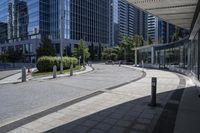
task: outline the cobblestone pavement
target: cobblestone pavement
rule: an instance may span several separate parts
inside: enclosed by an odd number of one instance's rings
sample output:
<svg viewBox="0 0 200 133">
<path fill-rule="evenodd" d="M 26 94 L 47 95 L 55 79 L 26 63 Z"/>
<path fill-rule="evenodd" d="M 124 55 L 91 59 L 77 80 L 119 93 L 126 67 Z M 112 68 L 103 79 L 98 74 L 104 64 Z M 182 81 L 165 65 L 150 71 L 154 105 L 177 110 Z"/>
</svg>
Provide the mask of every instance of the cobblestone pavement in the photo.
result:
<svg viewBox="0 0 200 133">
<path fill-rule="evenodd" d="M 87 99 L 72 105 L 66 108 L 62 109 L 38 119 L 32 122 L 26 124 L 11 131 L 10 133 L 26 132 L 35 133 L 43 132 L 54 133 L 105 133 L 138 133 L 151 132 L 163 109 L 163 108 L 169 99 L 174 90 L 178 89 L 180 85 L 180 77 L 173 73 L 157 70 L 149 70 L 144 70 L 147 74 L 145 78 L 117 88 L 110 90 L 106 90 L 101 94 Z M 150 100 L 151 86 L 151 77 L 158 77 L 158 91 L 157 100 L 162 106 L 155 108 L 149 107 L 148 104 Z"/>
<path fill-rule="evenodd" d="M 116 65 L 114 66 L 110 65 L 96 64 L 94 66 L 95 70 L 91 72 L 84 74 L 71 77 L 66 77 L 60 78 L 53 80 L 39 80 L 16 84 L 12 84 L 0 85 L 0 126 L 22 118 L 42 111 L 55 106 L 92 93 L 97 91 L 106 89 L 106 88 L 115 86 L 124 83 L 142 76 L 142 74 L 140 71 L 136 71 L 128 68 L 119 67 Z"/>
</svg>

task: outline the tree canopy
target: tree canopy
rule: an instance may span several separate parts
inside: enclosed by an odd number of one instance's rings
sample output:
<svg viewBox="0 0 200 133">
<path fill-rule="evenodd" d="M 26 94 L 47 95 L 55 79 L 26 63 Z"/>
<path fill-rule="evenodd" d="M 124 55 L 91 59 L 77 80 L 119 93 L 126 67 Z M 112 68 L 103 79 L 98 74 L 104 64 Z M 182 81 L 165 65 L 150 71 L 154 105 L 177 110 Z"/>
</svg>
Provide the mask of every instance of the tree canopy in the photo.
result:
<svg viewBox="0 0 200 133">
<path fill-rule="evenodd" d="M 55 56 L 56 54 L 55 53 L 55 49 L 52 45 L 51 40 L 46 37 L 42 39 L 42 43 L 41 43 L 39 48 L 37 50 L 37 58 L 44 56 Z"/>
<path fill-rule="evenodd" d="M 73 56 L 77 58 L 81 57 L 81 62 L 85 62 L 90 56 L 89 50 L 88 47 L 86 47 L 84 40 L 81 39 L 77 48 L 74 48 L 73 52 Z"/>
</svg>

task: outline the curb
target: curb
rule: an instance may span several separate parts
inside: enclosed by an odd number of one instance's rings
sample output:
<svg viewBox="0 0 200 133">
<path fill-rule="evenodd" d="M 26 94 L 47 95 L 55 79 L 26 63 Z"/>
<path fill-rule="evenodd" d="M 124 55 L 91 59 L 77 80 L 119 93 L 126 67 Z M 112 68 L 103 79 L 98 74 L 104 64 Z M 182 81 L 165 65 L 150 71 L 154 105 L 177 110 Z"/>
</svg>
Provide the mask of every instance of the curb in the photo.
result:
<svg viewBox="0 0 200 133">
<path fill-rule="evenodd" d="M 53 113 L 57 111 L 65 108 L 72 105 L 85 100 L 89 98 L 94 97 L 101 94 L 105 93 L 107 91 L 101 90 L 103 91 L 97 91 L 92 93 L 85 96 L 80 97 L 67 102 L 61 104 L 45 110 L 40 112 L 26 117 L 15 121 L 8 124 L 4 125 L 0 127 L 0 131 L 1 133 L 5 133 L 15 129 L 26 124 L 38 119 L 47 115 Z M 142 72 L 142 76 L 139 76 L 141 77 L 135 79 L 128 82 L 126 82 L 122 84 L 107 88 L 104 90 L 112 90 L 117 88 L 131 83 L 139 80 L 145 77 L 146 75 L 146 73 L 141 71 L 139 72 Z M 92 67 L 91 67 L 93 72 L 95 69 Z M 135 68 L 129 68 L 133 70 Z M 138 69 L 137 71 L 139 71 Z M 91 72 L 90 70 L 89 72 Z"/>
</svg>

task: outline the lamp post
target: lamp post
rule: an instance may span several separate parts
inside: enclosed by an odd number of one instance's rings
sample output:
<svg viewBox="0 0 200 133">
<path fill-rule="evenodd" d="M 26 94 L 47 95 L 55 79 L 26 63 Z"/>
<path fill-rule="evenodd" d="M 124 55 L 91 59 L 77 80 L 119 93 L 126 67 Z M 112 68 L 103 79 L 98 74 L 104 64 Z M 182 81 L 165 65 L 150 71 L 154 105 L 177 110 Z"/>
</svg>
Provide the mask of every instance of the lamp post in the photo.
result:
<svg viewBox="0 0 200 133">
<path fill-rule="evenodd" d="M 63 51 L 64 37 L 64 0 L 60 0 L 60 55 L 61 59 L 60 66 L 60 72 L 62 75 L 63 71 Z"/>
</svg>

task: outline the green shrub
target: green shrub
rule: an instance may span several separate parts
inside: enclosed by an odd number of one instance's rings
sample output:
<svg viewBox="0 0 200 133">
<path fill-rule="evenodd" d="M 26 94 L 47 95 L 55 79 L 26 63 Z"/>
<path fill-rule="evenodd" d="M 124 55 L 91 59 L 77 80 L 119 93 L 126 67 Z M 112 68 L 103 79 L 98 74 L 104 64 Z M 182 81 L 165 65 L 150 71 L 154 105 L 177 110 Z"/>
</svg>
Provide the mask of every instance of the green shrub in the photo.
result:
<svg viewBox="0 0 200 133">
<path fill-rule="evenodd" d="M 61 59 L 60 57 L 44 56 L 42 57 L 40 57 L 37 62 L 37 69 L 41 72 L 49 72 L 53 70 L 53 66 L 56 65 L 58 70 L 60 69 L 60 65 Z M 78 60 L 76 58 L 72 57 L 63 57 L 63 68 L 65 69 L 69 69 L 71 64 L 73 64 L 75 66 L 77 64 Z"/>
</svg>

